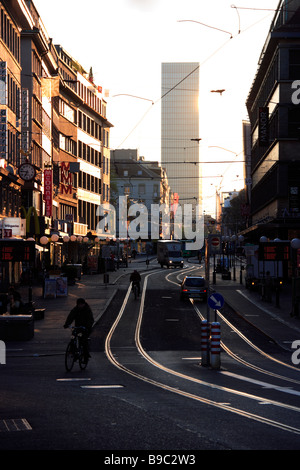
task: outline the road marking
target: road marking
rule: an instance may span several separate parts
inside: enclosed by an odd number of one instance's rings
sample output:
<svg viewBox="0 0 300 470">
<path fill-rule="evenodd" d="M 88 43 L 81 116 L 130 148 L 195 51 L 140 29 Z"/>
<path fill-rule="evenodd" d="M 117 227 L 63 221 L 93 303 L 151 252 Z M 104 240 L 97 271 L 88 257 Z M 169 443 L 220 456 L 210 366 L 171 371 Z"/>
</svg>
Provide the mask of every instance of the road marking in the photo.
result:
<svg viewBox="0 0 300 470">
<path fill-rule="evenodd" d="M 119 385 L 92 385 L 90 386 L 81 386 L 81 388 L 90 389 L 100 389 L 117 388 L 122 388 L 125 386 Z"/>
<path fill-rule="evenodd" d="M 244 381 L 259 385 L 263 387 L 263 388 L 272 389 L 282 392 L 294 395 L 300 396 L 300 392 L 287 387 L 282 387 L 278 386 L 265 382 L 260 381 L 236 374 L 230 372 L 222 371 L 221 374 L 225 375 Z"/>
<path fill-rule="evenodd" d="M 202 360 L 202 357 L 183 357 L 182 360 L 191 360 L 195 361 L 198 360 L 196 361 Z"/>
<path fill-rule="evenodd" d="M 23 431 L 27 431 L 32 430 L 32 429 L 27 420 L 23 418 L 24 419 L 12 419 L 0 420 L 0 432 L 6 432 Z"/>
<path fill-rule="evenodd" d="M 55 380 L 59 382 L 63 382 L 80 381 L 88 381 L 92 379 L 90 378 L 59 378 L 61 379 L 57 379 Z"/>
</svg>

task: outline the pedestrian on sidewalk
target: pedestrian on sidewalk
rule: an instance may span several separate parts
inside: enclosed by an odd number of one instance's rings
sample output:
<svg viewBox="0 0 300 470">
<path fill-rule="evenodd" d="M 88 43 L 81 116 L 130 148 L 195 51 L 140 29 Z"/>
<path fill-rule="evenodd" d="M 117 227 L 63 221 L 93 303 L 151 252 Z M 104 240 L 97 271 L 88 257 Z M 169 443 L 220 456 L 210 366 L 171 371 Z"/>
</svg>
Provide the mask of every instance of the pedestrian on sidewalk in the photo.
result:
<svg viewBox="0 0 300 470">
<path fill-rule="evenodd" d="M 68 328 L 74 321 L 75 323 L 75 327 L 84 327 L 82 339 L 84 351 L 85 358 L 90 357 L 89 353 L 88 342 L 88 338 L 91 332 L 94 321 L 93 313 L 90 307 L 86 301 L 82 298 L 78 298 L 75 306 L 70 312 L 68 316 L 64 325 L 64 328 Z"/>
<path fill-rule="evenodd" d="M 23 313 L 24 305 L 22 301 L 20 293 L 18 291 L 17 292 L 13 286 L 11 286 L 8 291 L 7 300 L 7 305 L 9 309 L 10 315 L 18 315 L 22 313 Z"/>
</svg>

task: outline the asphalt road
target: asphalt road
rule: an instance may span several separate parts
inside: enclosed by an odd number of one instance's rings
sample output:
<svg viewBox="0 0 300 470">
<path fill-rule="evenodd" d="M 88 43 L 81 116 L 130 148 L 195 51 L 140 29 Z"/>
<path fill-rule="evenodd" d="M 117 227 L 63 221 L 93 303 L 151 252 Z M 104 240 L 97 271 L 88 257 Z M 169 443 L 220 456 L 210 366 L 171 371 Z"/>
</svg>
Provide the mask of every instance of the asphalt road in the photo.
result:
<svg viewBox="0 0 300 470">
<path fill-rule="evenodd" d="M 158 271 L 149 280 L 142 318 L 140 337 L 143 349 L 160 364 L 169 369 L 194 378 L 188 380 L 150 364 L 136 348 L 136 323 L 140 313 L 140 304 L 131 296 L 111 340 L 112 358 L 124 368 L 118 367 L 109 360 L 106 353 L 106 338 L 121 309 L 128 287 L 128 280 L 125 275 L 120 281 L 119 290 L 109 308 L 101 318 L 91 337 L 91 359 L 86 370 L 81 371 L 76 363 L 71 373 L 65 372 L 63 351 L 52 351 L 39 356 L 12 354 L 5 368 L 1 368 L 0 434 L 0 450 L 101 450 L 99 463 L 113 452 L 119 455 L 142 455 L 135 452 L 172 452 L 195 456 L 200 459 L 201 450 L 264 449 L 299 449 L 299 436 L 297 432 L 271 425 L 270 420 L 281 423 L 284 416 L 289 420 L 285 424 L 297 429 L 299 384 L 286 384 L 259 374 L 260 381 L 276 383 L 277 390 L 258 384 L 258 376 L 250 374 L 251 382 L 240 381 L 223 373 L 232 372 L 241 377 L 250 376 L 246 368 L 236 365 L 233 359 L 222 353 L 222 371 L 216 371 L 200 366 L 200 320 L 190 303 L 179 302 L 178 272 Z M 284 401 L 285 407 L 270 405 L 271 400 Z M 296 394 L 284 393 L 278 387 L 294 389 Z M 262 411 L 267 422 L 253 418 L 254 414 L 259 417 Z M 282 375 L 284 368 L 272 365 L 273 369 Z M 204 313 L 207 306 L 199 301 L 198 306 Z M 13 419 L 18 419 L 19 431 L 15 431 Z M 261 399 L 250 399 L 241 394 L 250 394 Z M 234 388 L 238 395 L 225 391 L 229 387 Z M 231 411 L 235 408 L 243 410 L 243 414 Z M 225 335 L 229 338 L 232 334 L 230 327 Z M 299 376 L 291 370 L 289 378 Z M 260 364 L 265 366 L 268 361 L 259 359 Z M 131 371 L 141 376 L 133 375 L 127 371 Z M 180 394 L 176 391 L 184 391 L 186 395 Z"/>
</svg>

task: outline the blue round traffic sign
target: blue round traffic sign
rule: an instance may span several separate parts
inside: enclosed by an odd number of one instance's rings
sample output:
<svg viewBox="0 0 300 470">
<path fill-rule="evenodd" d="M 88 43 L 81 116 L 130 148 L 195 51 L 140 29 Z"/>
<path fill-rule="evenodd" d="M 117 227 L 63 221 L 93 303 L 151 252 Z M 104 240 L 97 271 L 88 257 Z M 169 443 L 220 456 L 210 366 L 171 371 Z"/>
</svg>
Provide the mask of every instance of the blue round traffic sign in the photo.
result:
<svg viewBox="0 0 300 470">
<path fill-rule="evenodd" d="M 224 299 L 222 295 L 218 293 L 214 293 L 210 295 L 208 299 L 208 304 L 210 308 L 214 309 L 218 309 L 223 307 L 224 303 Z"/>
</svg>

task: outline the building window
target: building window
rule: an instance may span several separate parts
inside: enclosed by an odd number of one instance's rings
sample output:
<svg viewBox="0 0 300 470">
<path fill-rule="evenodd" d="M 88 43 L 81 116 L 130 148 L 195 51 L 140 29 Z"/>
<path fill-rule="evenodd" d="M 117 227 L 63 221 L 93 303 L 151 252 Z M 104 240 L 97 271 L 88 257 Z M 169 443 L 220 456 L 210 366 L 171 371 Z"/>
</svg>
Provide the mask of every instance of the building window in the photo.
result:
<svg viewBox="0 0 300 470">
<path fill-rule="evenodd" d="M 69 106 L 66 102 L 60 99 L 59 104 L 59 111 L 65 118 L 74 123 L 75 121 L 75 112 L 73 108 Z"/>
<path fill-rule="evenodd" d="M 71 139 L 71 138 L 66 136 L 62 134 L 60 134 L 60 149 L 61 149 L 76 156 L 77 154 L 76 146 L 76 142 Z"/>
<path fill-rule="evenodd" d="M 289 79 L 300 79 L 300 49 L 290 49 L 289 52 Z"/>
<path fill-rule="evenodd" d="M 299 107 L 295 107 L 288 110 L 288 137 L 296 138 L 300 138 L 300 111 Z"/>
<path fill-rule="evenodd" d="M 140 195 L 144 195 L 146 193 L 146 189 L 145 184 L 139 184 L 138 187 L 138 194 Z"/>
</svg>

